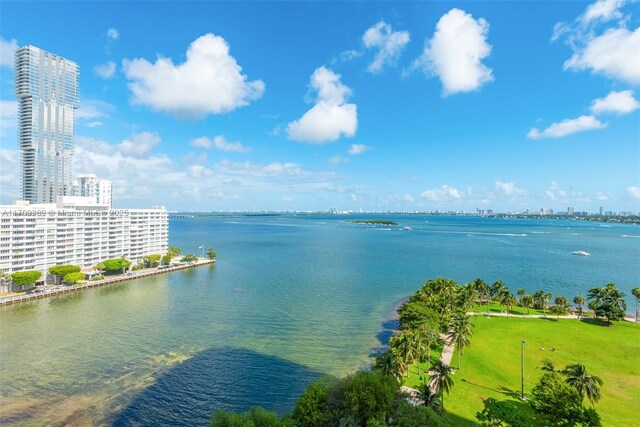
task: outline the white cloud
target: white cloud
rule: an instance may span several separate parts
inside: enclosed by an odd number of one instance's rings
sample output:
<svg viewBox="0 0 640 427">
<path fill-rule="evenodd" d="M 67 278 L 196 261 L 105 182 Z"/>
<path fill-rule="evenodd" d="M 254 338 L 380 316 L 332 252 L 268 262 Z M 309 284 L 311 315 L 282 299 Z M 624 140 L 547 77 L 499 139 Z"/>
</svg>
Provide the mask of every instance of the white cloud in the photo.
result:
<svg viewBox="0 0 640 427">
<path fill-rule="evenodd" d="M 546 191 L 547 196 L 554 201 L 563 201 L 567 199 L 567 193 L 560 185 L 557 181 L 552 181 L 550 185 Z"/>
<path fill-rule="evenodd" d="M 335 164 L 342 163 L 346 163 L 350 162 L 350 158 L 345 156 L 335 155 L 329 159 L 330 163 Z"/>
<path fill-rule="evenodd" d="M 605 201 L 609 200 L 610 196 L 601 192 L 598 192 L 596 196 L 596 199 L 600 201 Z"/>
<path fill-rule="evenodd" d="M 109 28 L 106 32 L 106 36 L 109 38 L 113 40 L 117 40 L 119 37 L 119 31 L 115 28 Z"/>
<path fill-rule="evenodd" d="M 342 136 L 350 137 L 355 135 L 357 128 L 357 106 L 346 102 L 351 93 L 350 89 L 340 81 L 341 76 L 322 66 L 315 70 L 311 77 L 310 87 L 317 92 L 316 104 L 299 119 L 288 124 L 287 131 L 289 139 L 314 143 L 323 143 L 337 140 Z"/>
<path fill-rule="evenodd" d="M 526 195 L 526 189 L 518 188 L 515 183 L 511 182 L 503 182 L 498 179 L 495 183 L 494 191 L 499 195 L 511 197 L 516 197 Z"/>
<path fill-rule="evenodd" d="M 187 168 L 187 169 L 192 176 L 196 178 L 198 178 L 204 176 L 212 176 L 213 172 L 209 169 L 201 165 L 193 165 L 188 167 Z"/>
<path fill-rule="evenodd" d="M 640 187 L 632 186 L 631 186 L 627 188 L 627 193 L 632 197 L 638 199 L 640 199 Z"/>
<path fill-rule="evenodd" d="M 282 162 L 275 162 L 270 164 L 263 167 L 262 171 L 270 175 L 278 175 L 299 176 L 303 174 L 302 170 L 298 164 L 290 162 L 280 163 Z"/>
<path fill-rule="evenodd" d="M 14 68 L 14 52 L 18 49 L 17 40 L 13 39 L 9 40 L 5 40 L 4 38 L 0 37 L 0 66 L 5 67 Z"/>
<path fill-rule="evenodd" d="M 584 14 L 578 19 L 582 24 L 587 25 L 594 21 L 599 21 L 606 22 L 615 19 L 619 19 L 623 17 L 619 10 L 624 4 L 625 0 L 599 0 L 591 4 L 590 4 Z"/>
<path fill-rule="evenodd" d="M 191 145 L 197 148 L 212 149 L 216 149 L 221 151 L 230 152 L 247 153 L 253 150 L 249 147 L 244 146 L 239 142 L 228 142 L 223 135 L 219 135 L 211 139 L 205 136 L 197 138 L 191 141 Z"/>
<path fill-rule="evenodd" d="M 191 209 L 226 209 L 234 206 L 244 209 L 254 206 L 278 207 L 270 204 L 278 200 L 282 193 L 298 199 L 299 194 L 305 200 L 317 200 L 348 189 L 335 183 L 337 175 L 332 172 L 306 170 L 296 163 L 284 161 L 262 164 L 224 160 L 210 164 L 206 155 L 190 153 L 178 159 L 149 150 L 145 156 L 135 157 L 136 153 L 124 153 L 124 143 L 114 143 L 78 136 L 76 140 L 75 173 L 90 172 L 114 182 L 114 201 L 117 207 L 142 207 L 160 204 L 177 209 L 187 206 Z"/>
<path fill-rule="evenodd" d="M 486 41 L 489 30 L 489 25 L 487 21 L 481 18 L 477 20 L 470 15 L 459 9 L 452 9 L 446 14 L 442 16 L 437 24 L 435 33 L 431 39 L 426 42 L 423 54 L 413 63 L 412 68 L 419 67 L 428 75 L 438 76 L 443 86 L 443 94 L 446 95 L 477 90 L 483 85 L 494 80 L 492 70 L 481 62 L 490 55 L 492 47 Z"/>
<path fill-rule="evenodd" d="M 337 62 L 338 60 L 342 62 L 348 62 L 354 59 L 361 57 L 363 54 L 363 52 L 351 49 L 351 50 L 344 51 L 340 53 L 337 59 L 336 58 L 331 62 Z"/>
<path fill-rule="evenodd" d="M 367 146 L 363 144 L 352 144 L 348 152 L 352 155 L 358 155 L 370 150 L 370 147 Z"/>
<path fill-rule="evenodd" d="M 104 125 L 105 124 L 99 121 L 92 121 L 85 125 L 85 127 L 90 128 L 94 128 L 99 127 Z"/>
<path fill-rule="evenodd" d="M 441 187 L 424 191 L 421 195 L 421 197 L 427 200 L 434 202 L 453 202 L 461 200 L 463 197 L 463 193 L 454 187 L 447 185 L 442 185 Z"/>
<path fill-rule="evenodd" d="M 0 136 L 8 135 L 15 131 L 17 127 L 18 107 L 18 102 L 14 101 L 0 100 Z"/>
<path fill-rule="evenodd" d="M 640 84 L 640 73 L 639 58 L 640 46 L 640 27 L 632 31 L 626 28 L 612 28 L 605 31 L 602 35 L 590 37 L 583 47 L 576 48 L 572 57 L 564 63 L 564 68 L 578 71 L 589 69 L 596 74 L 600 74 L 632 84 Z"/>
<path fill-rule="evenodd" d="M 554 123 L 542 131 L 536 128 L 532 128 L 526 136 L 531 139 L 552 138 L 559 138 L 576 133 L 585 131 L 605 128 L 608 123 L 603 123 L 593 116 L 587 116 L 583 115 L 575 119 L 566 119 L 560 122 Z"/>
<path fill-rule="evenodd" d="M 377 49 L 374 61 L 368 66 L 367 70 L 372 73 L 380 73 L 385 65 L 393 65 L 407 44 L 410 40 L 409 32 L 403 31 L 393 31 L 391 26 L 382 21 L 369 28 L 363 35 L 363 40 L 365 47 L 372 49 Z"/>
<path fill-rule="evenodd" d="M 137 158 L 145 157 L 155 145 L 159 144 L 162 141 L 157 133 L 149 132 L 140 132 L 142 133 L 135 134 L 129 139 L 123 140 L 118 146 L 119 150 L 126 156 Z"/>
<path fill-rule="evenodd" d="M 623 14 L 620 9 L 628 3 L 633 3 L 623 0 L 598 0 L 590 5 L 573 23 L 560 22 L 555 25 L 552 40 L 563 38 L 568 46 L 572 49 L 573 55 L 564 62 L 563 69 L 576 71 L 589 70 L 593 73 L 632 84 L 640 84 L 640 68 L 639 64 L 640 38 L 640 27 L 628 28 L 630 17 Z M 606 28 L 606 23 L 616 20 Z"/>
<path fill-rule="evenodd" d="M 107 63 L 98 65 L 94 68 L 94 73 L 100 77 L 104 79 L 108 79 L 112 78 L 115 74 L 116 70 L 116 64 L 112 61 L 108 61 Z"/>
<path fill-rule="evenodd" d="M 265 89 L 265 85 L 261 80 L 247 81 L 247 76 L 242 73 L 242 69 L 229 53 L 229 46 L 223 38 L 210 33 L 197 38 L 189 47 L 186 54 L 186 61 L 175 66 L 170 58 L 159 57 L 153 64 L 144 59 L 123 60 L 123 68 L 126 76 L 131 81 L 128 86 L 132 93 L 134 103 L 145 105 L 155 110 L 167 112 L 176 116 L 201 118 L 209 114 L 218 114 L 228 112 L 247 105 L 252 101 L 261 97 Z"/>
<path fill-rule="evenodd" d="M 627 90 L 625 91 L 612 91 L 605 97 L 594 100 L 590 108 L 591 112 L 595 114 L 609 113 L 613 113 L 621 115 L 632 112 L 640 107 L 640 103 L 635 99 L 631 90 Z"/>
<path fill-rule="evenodd" d="M 404 194 L 402 197 L 403 200 L 408 203 L 412 203 L 416 200 L 415 199 L 412 195 L 408 194 Z"/>
<path fill-rule="evenodd" d="M 3 189 L 0 192 L 0 204 L 8 204 L 17 199 L 21 198 L 19 186 L 20 180 L 20 167 L 18 150 L 13 149 L 9 150 L 0 147 L 0 169 L 0 187 Z"/>
<path fill-rule="evenodd" d="M 80 106 L 75 115 L 76 119 L 80 121 L 89 120 L 108 117 L 111 112 L 116 108 L 107 102 L 96 99 L 82 99 L 80 102 Z"/>
</svg>

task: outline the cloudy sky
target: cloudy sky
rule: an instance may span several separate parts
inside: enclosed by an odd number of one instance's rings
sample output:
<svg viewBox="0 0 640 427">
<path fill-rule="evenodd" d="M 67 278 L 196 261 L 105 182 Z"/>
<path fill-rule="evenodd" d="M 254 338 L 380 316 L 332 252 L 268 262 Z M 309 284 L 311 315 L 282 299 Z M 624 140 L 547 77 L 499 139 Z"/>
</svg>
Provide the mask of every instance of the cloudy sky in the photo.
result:
<svg viewBox="0 0 640 427">
<path fill-rule="evenodd" d="M 40 3 L 3 1 L 0 31 L 0 120 L 1 202 L 7 203 L 19 196 L 19 155 L 17 151 L 16 102 L 13 93 L 13 50 L 28 43 L 77 62 L 80 67 L 81 106 L 77 112 L 75 173 L 94 173 L 115 182 L 114 207 L 145 207 L 162 203 L 170 209 L 365 209 L 370 210 L 477 209 L 513 210 L 574 207 L 578 210 L 640 210 L 640 3 L 623 0 L 587 2 L 299 2 L 99 2 Z"/>
</svg>

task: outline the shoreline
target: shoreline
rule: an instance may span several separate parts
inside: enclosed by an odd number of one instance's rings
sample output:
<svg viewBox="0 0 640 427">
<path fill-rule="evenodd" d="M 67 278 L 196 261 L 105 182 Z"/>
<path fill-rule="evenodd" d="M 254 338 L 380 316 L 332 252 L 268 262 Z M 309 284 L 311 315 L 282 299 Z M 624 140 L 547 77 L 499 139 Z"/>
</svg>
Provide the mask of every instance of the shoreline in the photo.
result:
<svg viewBox="0 0 640 427">
<path fill-rule="evenodd" d="M 0 298 L 0 307 L 10 305 L 17 304 L 23 302 L 36 300 L 87 289 L 136 279 L 146 277 L 162 274 L 215 263 L 215 259 L 209 259 L 199 258 L 197 262 L 163 269 L 153 269 L 141 272 L 132 272 L 133 274 L 128 273 L 111 276 L 101 280 L 95 281 L 88 281 L 81 285 L 73 286 L 69 286 L 63 289 L 55 288 L 36 294 L 25 294 L 17 296 L 12 296 Z"/>
</svg>

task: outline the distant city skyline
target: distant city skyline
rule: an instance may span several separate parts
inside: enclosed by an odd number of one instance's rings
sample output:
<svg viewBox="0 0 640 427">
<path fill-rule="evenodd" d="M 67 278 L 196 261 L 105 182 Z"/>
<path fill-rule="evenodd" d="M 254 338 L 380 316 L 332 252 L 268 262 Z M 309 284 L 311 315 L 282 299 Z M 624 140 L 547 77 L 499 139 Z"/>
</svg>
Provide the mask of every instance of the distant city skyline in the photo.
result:
<svg viewBox="0 0 640 427">
<path fill-rule="evenodd" d="M 0 205 L 22 198 L 17 131 L 18 103 L 15 98 L 14 50 L 29 44 L 66 58 L 80 66 L 80 100 L 77 115 L 73 177 L 91 173 L 113 182 L 114 208 L 164 205 L 171 210 L 294 210 L 441 211 L 489 209 L 500 212 L 548 209 L 584 211 L 640 211 L 640 66 L 640 13 L 636 4 L 622 0 L 601 0 L 594 2 L 405 2 L 401 3 L 251 2 L 66 3 L 44 2 L 35 9 L 28 3 L 4 1 L 0 34 Z"/>
</svg>

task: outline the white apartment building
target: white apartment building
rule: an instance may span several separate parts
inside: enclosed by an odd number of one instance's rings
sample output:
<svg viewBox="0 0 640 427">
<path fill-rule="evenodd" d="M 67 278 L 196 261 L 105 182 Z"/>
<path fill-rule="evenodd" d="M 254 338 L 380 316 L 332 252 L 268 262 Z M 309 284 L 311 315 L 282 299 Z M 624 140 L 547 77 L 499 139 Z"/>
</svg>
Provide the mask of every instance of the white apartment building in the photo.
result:
<svg viewBox="0 0 640 427">
<path fill-rule="evenodd" d="M 94 174 L 78 175 L 77 181 L 77 185 L 74 185 L 74 196 L 90 197 L 94 198 L 99 205 L 107 205 L 110 209 L 112 205 L 112 181 L 109 180 L 99 179 Z"/>
<path fill-rule="evenodd" d="M 168 247 L 168 217 L 165 207 L 159 206 L 149 209 L 127 209 L 111 210 L 107 205 L 98 205 L 92 198 L 74 197 L 67 197 L 60 199 L 58 204 L 31 204 L 26 201 L 19 201 L 11 205 L 0 206 L 0 269 L 8 274 L 16 271 L 33 270 L 42 271 L 45 278 L 48 268 L 55 265 L 70 264 L 82 267 L 91 267 L 107 259 L 123 257 L 135 263 L 150 254 L 165 254 Z M 53 281 L 48 277 L 47 283 Z"/>
</svg>

